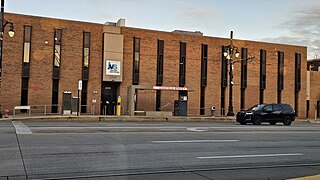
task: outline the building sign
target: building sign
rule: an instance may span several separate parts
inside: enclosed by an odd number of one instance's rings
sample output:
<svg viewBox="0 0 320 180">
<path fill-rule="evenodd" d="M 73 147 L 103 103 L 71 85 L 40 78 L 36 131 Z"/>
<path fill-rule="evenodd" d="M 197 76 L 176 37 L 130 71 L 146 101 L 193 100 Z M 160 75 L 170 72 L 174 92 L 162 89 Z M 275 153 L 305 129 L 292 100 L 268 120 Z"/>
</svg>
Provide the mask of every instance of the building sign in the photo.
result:
<svg viewBox="0 0 320 180">
<path fill-rule="evenodd" d="M 120 63 L 122 62 L 118 61 L 110 60 L 106 60 L 106 75 L 114 75 L 118 76 L 122 75 L 120 73 Z"/>
<path fill-rule="evenodd" d="M 158 90 L 167 90 L 182 91 L 186 91 L 189 89 L 185 87 L 174 87 L 160 86 L 153 86 L 153 89 Z"/>
</svg>

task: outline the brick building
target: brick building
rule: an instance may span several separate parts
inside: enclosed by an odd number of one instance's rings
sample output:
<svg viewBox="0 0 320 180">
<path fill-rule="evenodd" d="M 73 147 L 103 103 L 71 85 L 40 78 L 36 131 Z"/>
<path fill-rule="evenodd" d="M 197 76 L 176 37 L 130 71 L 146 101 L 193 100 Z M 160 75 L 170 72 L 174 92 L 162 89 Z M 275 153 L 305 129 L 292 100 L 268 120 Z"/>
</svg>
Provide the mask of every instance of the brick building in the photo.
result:
<svg viewBox="0 0 320 180">
<path fill-rule="evenodd" d="M 63 113 L 67 105 L 64 104 L 70 92 L 72 97 L 77 96 L 78 88 L 78 81 L 82 79 L 81 104 L 82 113 L 93 111 L 97 114 L 115 114 L 118 95 L 122 100 L 122 114 L 129 114 L 130 102 L 134 103 L 134 111 L 174 111 L 174 101 L 183 98 L 187 101 L 188 116 L 210 116 L 210 107 L 215 106 L 218 115 L 225 116 L 229 105 L 228 61 L 223 57 L 224 47 L 230 44 L 230 39 L 204 36 L 199 32 L 188 32 L 182 31 L 166 32 L 127 27 L 124 26 L 124 20 L 120 20 L 116 23 L 97 24 L 7 13 L 4 17 L 14 23 L 15 29 L 15 36 L 11 39 L 5 34 L 3 52 L 3 67 L 1 93 L 0 101 L 2 108 L 12 110 L 15 106 L 28 105 L 39 108 L 43 105 L 50 107 L 46 111 L 56 113 Z M 234 57 L 233 72 L 233 101 L 234 113 L 258 103 L 288 103 L 296 110 L 298 117 L 306 117 L 307 71 L 307 47 L 297 46 L 234 39 L 233 43 L 241 54 L 239 58 Z M 135 92 L 132 98 L 128 88 L 133 85 L 138 87 Z"/>
</svg>

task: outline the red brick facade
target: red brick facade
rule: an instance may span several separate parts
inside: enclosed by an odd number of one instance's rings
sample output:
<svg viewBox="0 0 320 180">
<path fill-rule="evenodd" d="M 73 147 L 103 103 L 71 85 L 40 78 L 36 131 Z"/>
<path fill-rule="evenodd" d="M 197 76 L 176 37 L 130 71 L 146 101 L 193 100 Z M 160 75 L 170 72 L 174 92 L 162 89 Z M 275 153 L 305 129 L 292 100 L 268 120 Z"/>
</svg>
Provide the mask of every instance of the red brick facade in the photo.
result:
<svg viewBox="0 0 320 180">
<path fill-rule="evenodd" d="M 87 104 L 91 106 L 93 98 L 97 100 L 95 107 L 95 114 L 100 114 L 101 86 L 102 78 L 103 25 L 90 23 L 29 16 L 13 14 L 6 14 L 5 18 L 13 22 L 15 27 L 15 36 L 11 38 L 5 36 L 3 54 L 3 72 L 0 103 L 1 101 L 2 109 L 8 109 L 12 110 L 14 106 L 20 105 L 21 85 L 21 72 L 23 45 L 23 31 L 24 25 L 32 25 L 29 93 L 28 105 L 51 105 L 52 87 L 53 45 L 54 29 L 62 29 L 61 66 L 59 88 L 59 104 L 62 104 L 62 93 L 69 90 L 76 97 L 78 80 L 81 79 L 83 42 L 82 32 L 91 32 L 89 79 Z M 221 80 L 222 46 L 229 44 L 229 39 L 173 33 L 125 27 L 121 27 L 121 33 L 124 37 L 123 48 L 123 80 L 119 85 L 118 93 L 122 98 L 123 114 L 127 114 L 127 89 L 132 83 L 133 59 L 133 41 L 134 37 L 140 38 L 140 76 L 139 85 L 155 86 L 157 73 L 157 39 L 164 40 L 164 73 L 163 86 L 179 87 L 179 74 L 180 42 L 186 42 L 186 87 L 194 90 L 188 93 L 188 116 L 200 116 L 200 110 L 201 48 L 201 44 L 208 44 L 207 85 L 205 91 L 205 115 L 210 116 L 210 106 L 215 106 L 219 115 L 221 107 Z M 266 50 L 267 54 L 266 79 L 266 88 L 264 92 L 264 103 L 277 103 L 278 50 L 284 52 L 284 89 L 282 93 L 282 103 L 287 103 L 294 107 L 295 98 L 295 53 L 301 53 L 301 90 L 299 94 L 298 117 L 306 117 L 306 89 L 307 47 L 238 40 L 234 40 L 234 46 L 248 48 L 248 56 L 253 57 L 248 64 L 248 70 L 247 87 L 245 91 L 245 107 L 247 108 L 259 102 L 260 76 L 260 49 Z M 150 90 L 138 90 L 137 110 L 150 111 L 156 111 L 156 91 Z M 240 89 L 241 63 L 234 63 L 234 69 L 233 104 L 235 113 L 240 110 Z M 161 109 L 165 111 L 173 111 L 173 102 L 178 99 L 178 91 L 162 91 L 161 102 Z M 225 108 L 228 108 L 228 87 L 226 87 Z"/>
</svg>

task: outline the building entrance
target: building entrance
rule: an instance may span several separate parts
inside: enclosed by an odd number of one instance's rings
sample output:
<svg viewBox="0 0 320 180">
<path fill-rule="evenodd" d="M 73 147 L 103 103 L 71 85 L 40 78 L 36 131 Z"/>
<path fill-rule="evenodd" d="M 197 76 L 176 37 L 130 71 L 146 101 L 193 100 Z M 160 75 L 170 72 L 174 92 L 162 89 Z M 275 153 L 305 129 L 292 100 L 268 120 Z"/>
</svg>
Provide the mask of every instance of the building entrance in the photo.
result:
<svg viewBox="0 0 320 180">
<path fill-rule="evenodd" d="M 117 92 L 119 85 L 119 83 L 109 82 L 104 82 L 102 83 L 101 100 L 101 107 L 100 114 L 103 115 L 114 115 L 116 114 L 117 98 Z"/>
</svg>

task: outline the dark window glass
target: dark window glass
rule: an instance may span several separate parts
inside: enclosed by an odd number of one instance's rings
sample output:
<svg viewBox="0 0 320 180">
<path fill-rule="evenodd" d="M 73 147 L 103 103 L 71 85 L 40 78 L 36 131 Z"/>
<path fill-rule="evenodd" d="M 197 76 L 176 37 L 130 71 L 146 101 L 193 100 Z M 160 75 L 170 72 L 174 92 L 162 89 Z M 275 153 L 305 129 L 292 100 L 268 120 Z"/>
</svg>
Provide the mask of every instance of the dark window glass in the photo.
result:
<svg viewBox="0 0 320 180">
<path fill-rule="evenodd" d="M 201 87 L 206 87 L 207 83 L 207 68 L 208 52 L 208 45 L 204 44 L 202 44 L 201 50 L 202 48 L 201 57 Z"/>
<path fill-rule="evenodd" d="M 164 51 L 164 41 L 162 40 L 158 40 L 158 44 L 157 59 L 157 83 L 155 83 L 159 86 L 161 86 L 163 82 L 163 65 L 164 61 L 163 63 Z"/>
<path fill-rule="evenodd" d="M 228 66 L 228 62 L 226 58 L 223 54 L 225 50 L 225 48 L 223 45 L 222 50 L 222 60 L 221 64 L 222 62 L 221 71 L 221 87 L 223 88 L 227 87 L 227 83 L 228 77 L 227 78 L 228 73 L 228 69 L 227 71 Z"/>
<path fill-rule="evenodd" d="M 282 95 L 282 91 L 284 88 L 284 53 L 280 51 L 278 53 L 278 97 L 277 99 L 278 103 L 281 103 Z"/>
<path fill-rule="evenodd" d="M 87 108 L 86 104 L 87 106 L 87 89 L 88 81 L 82 81 L 82 85 L 81 100 L 81 113 L 86 113 Z"/>
<path fill-rule="evenodd" d="M 287 111 L 291 111 L 292 109 L 292 107 L 290 105 L 284 104 L 283 103 L 282 108 L 283 110 Z"/>
<path fill-rule="evenodd" d="M 57 113 L 58 111 L 58 96 L 59 84 L 59 80 L 53 80 L 52 95 L 52 107 L 51 109 L 52 113 Z"/>
<path fill-rule="evenodd" d="M 277 104 L 273 105 L 274 112 L 275 111 L 281 111 L 281 106 Z"/>
<path fill-rule="evenodd" d="M 225 96 L 226 88 L 222 88 L 221 91 L 221 110 L 220 115 L 223 116 L 225 115 Z"/>
<path fill-rule="evenodd" d="M 200 115 L 205 115 L 205 88 L 203 87 L 201 87 L 200 102 Z"/>
<path fill-rule="evenodd" d="M 161 111 L 161 92 L 162 91 L 158 90 L 156 92 L 156 111 Z"/>
<path fill-rule="evenodd" d="M 260 90 L 261 90 L 266 88 L 266 50 L 260 50 Z"/>
<path fill-rule="evenodd" d="M 20 104 L 23 105 L 28 105 L 28 79 L 26 78 L 22 78 L 22 82 L 21 95 L 21 100 Z"/>
<path fill-rule="evenodd" d="M 88 68 L 89 67 L 90 49 L 90 32 L 84 32 L 83 35 L 83 66 L 84 68 Z"/>
<path fill-rule="evenodd" d="M 295 91 L 298 92 L 300 91 L 301 87 L 301 55 L 300 53 L 296 53 L 295 56 Z"/>
<path fill-rule="evenodd" d="M 272 105 L 267 105 L 262 109 L 265 111 L 272 111 Z"/>
<path fill-rule="evenodd" d="M 283 90 L 284 86 L 283 88 L 284 80 L 284 53 L 279 51 L 278 54 L 278 90 Z"/>
<path fill-rule="evenodd" d="M 140 54 L 140 38 L 138 38 L 134 37 L 134 41 L 133 48 L 134 49 L 133 56 L 133 85 L 138 85 L 139 83 L 139 70 Z"/>
<path fill-rule="evenodd" d="M 242 58 L 241 65 L 241 88 L 243 89 L 247 88 L 247 69 L 248 53 L 248 49 L 246 48 L 242 48 L 241 51 L 241 60 Z"/>
<path fill-rule="evenodd" d="M 182 42 L 180 42 L 180 60 L 179 77 L 180 77 L 179 80 L 179 86 L 182 87 L 185 85 L 186 73 L 186 43 Z"/>
<path fill-rule="evenodd" d="M 241 89 L 241 103 L 240 107 L 241 105 L 240 109 L 243 110 L 245 109 L 245 89 Z"/>
<path fill-rule="evenodd" d="M 262 104 L 264 103 L 264 90 L 262 89 L 260 89 L 260 99 L 259 103 Z"/>
</svg>

